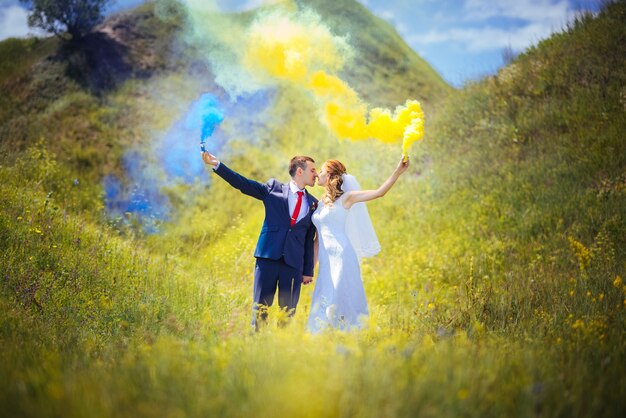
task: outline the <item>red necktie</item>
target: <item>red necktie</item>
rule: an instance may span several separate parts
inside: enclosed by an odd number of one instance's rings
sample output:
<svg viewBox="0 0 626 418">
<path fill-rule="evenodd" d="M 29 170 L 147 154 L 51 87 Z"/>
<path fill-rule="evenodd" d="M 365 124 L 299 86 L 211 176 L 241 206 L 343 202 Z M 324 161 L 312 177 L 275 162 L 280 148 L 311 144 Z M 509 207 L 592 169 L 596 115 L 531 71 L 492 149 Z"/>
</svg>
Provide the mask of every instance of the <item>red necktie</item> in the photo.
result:
<svg viewBox="0 0 626 418">
<path fill-rule="evenodd" d="M 302 197 L 304 193 L 305 192 L 299 191 L 297 192 L 298 196 L 298 197 L 294 211 L 291 217 L 291 226 L 293 227 L 296 223 L 298 217 L 302 202 Z"/>
</svg>

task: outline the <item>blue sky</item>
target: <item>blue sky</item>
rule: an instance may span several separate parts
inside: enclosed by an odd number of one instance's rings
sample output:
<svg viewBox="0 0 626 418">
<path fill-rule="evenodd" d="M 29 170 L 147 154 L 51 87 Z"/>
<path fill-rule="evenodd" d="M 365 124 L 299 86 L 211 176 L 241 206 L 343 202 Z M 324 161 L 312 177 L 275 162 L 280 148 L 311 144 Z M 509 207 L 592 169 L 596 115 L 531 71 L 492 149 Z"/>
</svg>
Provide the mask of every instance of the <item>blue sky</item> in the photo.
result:
<svg viewBox="0 0 626 418">
<path fill-rule="evenodd" d="M 374 13 L 392 24 L 411 47 L 426 60 L 452 85 L 460 86 L 465 82 L 496 72 L 503 64 L 503 52 L 507 47 L 519 53 L 554 32 L 559 31 L 581 11 L 597 11 L 600 0 L 358 0 Z M 33 31 L 27 27 L 25 10 L 18 0 L 0 0 L 0 40 L 13 36 L 26 36 Z M 241 10 L 259 6 L 269 0 L 214 0 L 223 10 Z M 140 3 L 144 0 L 116 0 L 108 12 L 112 12 Z"/>
</svg>

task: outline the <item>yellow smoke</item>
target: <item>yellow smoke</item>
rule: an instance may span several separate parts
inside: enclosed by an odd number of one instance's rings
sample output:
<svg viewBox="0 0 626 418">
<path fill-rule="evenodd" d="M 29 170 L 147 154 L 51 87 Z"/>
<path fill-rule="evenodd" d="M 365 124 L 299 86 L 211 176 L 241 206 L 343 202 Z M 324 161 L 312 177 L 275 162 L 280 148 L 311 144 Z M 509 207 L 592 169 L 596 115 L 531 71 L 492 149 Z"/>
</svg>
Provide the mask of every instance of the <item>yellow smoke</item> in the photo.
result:
<svg viewBox="0 0 626 418">
<path fill-rule="evenodd" d="M 257 18 L 250 28 L 246 37 L 247 43 L 243 57 L 243 62 L 252 75 L 260 79 L 275 78 L 302 85 L 306 84 L 310 79 L 313 73 L 319 70 L 334 72 L 340 70 L 344 63 L 344 56 L 350 53 L 350 49 L 346 41 L 342 38 L 333 36 L 320 21 L 318 16 L 310 12 L 294 12 L 288 9 L 278 9 L 263 13 Z"/>
<path fill-rule="evenodd" d="M 359 97 L 355 90 L 336 75 L 352 53 L 345 39 L 332 34 L 316 14 L 306 11 L 295 12 L 292 8 L 273 10 L 260 15 L 250 28 L 246 37 L 247 42 L 242 61 L 250 74 L 262 83 L 274 82 L 289 83 L 305 89 L 314 95 L 319 104 L 323 119 L 333 134 L 340 138 L 355 140 L 373 138 L 386 143 L 393 143 L 403 139 L 402 151 L 404 155 L 408 155 L 408 148 L 414 142 L 423 138 L 424 130 L 424 115 L 419 102 L 414 100 L 407 100 L 405 104 L 397 107 L 393 113 L 389 109 L 375 108 L 368 111 L 368 107 Z"/>
</svg>

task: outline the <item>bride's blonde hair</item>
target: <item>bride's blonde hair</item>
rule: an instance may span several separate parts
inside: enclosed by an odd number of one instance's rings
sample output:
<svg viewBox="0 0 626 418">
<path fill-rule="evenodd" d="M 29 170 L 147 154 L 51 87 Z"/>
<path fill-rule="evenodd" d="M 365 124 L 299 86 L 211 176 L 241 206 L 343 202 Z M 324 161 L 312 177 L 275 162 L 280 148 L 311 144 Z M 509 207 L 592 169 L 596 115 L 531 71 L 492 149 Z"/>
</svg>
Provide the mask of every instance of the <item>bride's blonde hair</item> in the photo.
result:
<svg viewBox="0 0 626 418">
<path fill-rule="evenodd" d="M 325 192 L 322 197 L 324 204 L 327 205 L 332 206 L 333 202 L 337 200 L 345 192 L 342 190 L 343 180 L 342 175 L 346 173 L 346 168 L 339 160 L 329 160 L 324 163 L 328 175 L 328 179 L 325 186 Z"/>
</svg>

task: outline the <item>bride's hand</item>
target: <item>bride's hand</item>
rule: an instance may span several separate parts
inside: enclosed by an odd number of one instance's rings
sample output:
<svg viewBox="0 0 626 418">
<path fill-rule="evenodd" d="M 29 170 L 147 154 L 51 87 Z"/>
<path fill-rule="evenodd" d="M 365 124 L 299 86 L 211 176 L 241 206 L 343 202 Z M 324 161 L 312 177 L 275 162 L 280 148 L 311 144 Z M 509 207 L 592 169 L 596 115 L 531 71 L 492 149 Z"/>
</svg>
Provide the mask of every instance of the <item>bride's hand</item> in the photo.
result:
<svg viewBox="0 0 626 418">
<path fill-rule="evenodd" d="M 406 156 L 403 155 L 396 168 L 395 171 L 396 174 L 400 175 L 402 174 L 408 169 L 410 161 L 408 156 L 404 157 Z M 406 157 L 406 162 L 405 160 Z"/>
</svg>

